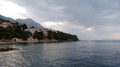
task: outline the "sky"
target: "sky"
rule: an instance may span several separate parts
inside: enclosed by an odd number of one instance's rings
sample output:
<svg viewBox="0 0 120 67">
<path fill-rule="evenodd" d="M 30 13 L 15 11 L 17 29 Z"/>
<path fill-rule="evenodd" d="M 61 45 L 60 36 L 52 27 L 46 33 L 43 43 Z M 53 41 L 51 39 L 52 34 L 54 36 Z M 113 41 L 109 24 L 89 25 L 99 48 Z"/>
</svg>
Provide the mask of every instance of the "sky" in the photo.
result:
<svg viewBox="0 0 120 67">
<path fill-rule="evenodd" d="M 21 18 L 25 19 L 26 18 L 31 18 L 39 23 L 45 27 L 50 28 L 77 35 L 81 40 L 119 40 L 120 38 L 120 0 L 0 0 L 0 14 L 5 16 L 15 18 L 13 19 Z"/>
</svg>

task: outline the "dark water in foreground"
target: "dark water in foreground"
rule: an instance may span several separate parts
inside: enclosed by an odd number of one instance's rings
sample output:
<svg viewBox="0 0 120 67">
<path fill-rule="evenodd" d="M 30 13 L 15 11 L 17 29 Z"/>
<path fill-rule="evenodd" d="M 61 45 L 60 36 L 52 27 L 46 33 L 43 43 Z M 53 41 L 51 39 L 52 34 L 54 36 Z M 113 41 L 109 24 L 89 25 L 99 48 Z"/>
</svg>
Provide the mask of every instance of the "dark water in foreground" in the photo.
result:
<svg viewBox="0 0 120 67">
<path fill-rule="evenodd" d="M 15 47 L 20 48 L 20 50 L 11 51 L 7 52 L 0 52 L 0 67 L 120 67 L 120 41 L 80 41 L 78 42 L 73 42 L 55 43 L 40 43 L 22 44 L 9 44 L 7 45 Z M 2 45 L 2 46 L 6 46 L 7 44 L 6 45 Z"/>
</svg>

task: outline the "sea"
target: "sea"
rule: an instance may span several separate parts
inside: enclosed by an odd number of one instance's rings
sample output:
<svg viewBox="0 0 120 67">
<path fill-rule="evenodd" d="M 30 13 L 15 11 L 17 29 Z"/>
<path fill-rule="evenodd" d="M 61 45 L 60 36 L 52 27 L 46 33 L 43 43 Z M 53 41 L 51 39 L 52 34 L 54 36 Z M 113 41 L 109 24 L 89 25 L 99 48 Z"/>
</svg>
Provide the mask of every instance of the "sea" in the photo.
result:
<svg viewBox="0 0 120 67">
<path fill-rule="evenodd" d="M 83 41 L 69 42 L 51 43 L 23 43 L 5 44 L 1 44 L 0 46 L 11 46 L 17 48 L 19 48 L 19 50 L 16 50 L 4 52 L 0 52 L 0 67 L 120 67 L 120 41 L 106 40 L 108 41 L 101 40 L 95 41 Z"/>
</svg>

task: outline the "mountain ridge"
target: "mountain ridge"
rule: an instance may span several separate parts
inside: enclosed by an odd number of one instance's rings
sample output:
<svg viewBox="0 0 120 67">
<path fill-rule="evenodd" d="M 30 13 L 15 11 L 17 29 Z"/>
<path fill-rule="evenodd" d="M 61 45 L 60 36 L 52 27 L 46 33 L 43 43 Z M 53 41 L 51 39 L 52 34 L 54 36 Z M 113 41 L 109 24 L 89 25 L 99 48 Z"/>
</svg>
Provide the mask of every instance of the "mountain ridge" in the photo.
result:
<svg viewBox="0 0 120 67">
<path fill-rule="evenodd" d="M 17 22 L 21 23 L 25 23 L 27 26 L 32 27 L 33 26 L 37 28 L 43 29 L 44 27 L 40 24 L 36 22 L 32 19 L 31 18 L 27 18 L 25 19 L 16 19 Z"/>
<path fill-rule="evenodd" d="M 30 18 L 22 19 L 19 18 L 15 20 L 15 19 L 8 17 L 6 17 L 2 15 L 0 15 L 0 18 L 11 22 L 14 23 L 16 22 L 21 23 L 25 23 L 28 27 L 32 27 L 33 26 L 37 28 L 44 28 L 42 25 Z"/>
</svg>

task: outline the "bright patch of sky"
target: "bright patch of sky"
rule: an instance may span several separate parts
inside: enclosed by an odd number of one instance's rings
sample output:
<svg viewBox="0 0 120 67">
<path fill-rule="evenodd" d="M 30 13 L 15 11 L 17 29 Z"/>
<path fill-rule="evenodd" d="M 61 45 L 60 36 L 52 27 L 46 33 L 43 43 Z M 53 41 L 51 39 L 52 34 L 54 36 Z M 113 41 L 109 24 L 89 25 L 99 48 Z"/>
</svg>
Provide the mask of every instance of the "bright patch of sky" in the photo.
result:
<svg viewBox="0 0 120 67">
<path fill-rule="evenodd" d="M 0 3 L 0 14 L 5 16 L 14 18 L 15 19 L 19 18 L 23 18 L 25 17 L 21 15 L 23 14 L 27 14 L 26 10 L 24 10 L 26 9 L 22 7 L 17 4 L 16 4 L 13 2 L 11 2 L 7 0 L 1 0 Z"/>
</svg>

